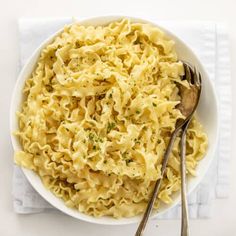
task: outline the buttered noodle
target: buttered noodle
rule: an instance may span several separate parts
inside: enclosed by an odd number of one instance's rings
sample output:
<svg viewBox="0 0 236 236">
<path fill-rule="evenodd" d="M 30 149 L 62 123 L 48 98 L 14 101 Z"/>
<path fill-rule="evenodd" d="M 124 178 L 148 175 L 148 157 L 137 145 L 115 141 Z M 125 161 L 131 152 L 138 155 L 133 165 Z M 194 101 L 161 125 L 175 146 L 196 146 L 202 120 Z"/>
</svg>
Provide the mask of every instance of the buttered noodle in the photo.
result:
<svg viewBox="0 0 236 236">
<path fill-rule="evenodd" d="M 173 41 L 167 38 L 163 32 L 157 28 L 147 24 L 132 23 L 127 19 L 104 26 L 94 27 L 86 27 L 76 23 L 63 29 L 65 30 L 42 50 L 37 65 L 32 74 L 26 81 L 24 89 L 25 100 L 19 113 L 19 128 L 17 132 L 23 149 L 15 153 L 15 162 L 38 173 L 45 186 L 57 196 L 63 199 L 67 206 L 76 208 L 81 212 L 95 216 L 109 215 L 117 218 L 122 217 L 130 217 L 143 212 L 153 188 L 154 181 L 160 178 L 161 162 L 171 133 L 174 129 L 177 119 L 184 117 L 176 107 L 180 102 L 178 85 L 189 86 L 186 82 L 182 82 L 181 77 L 184 73 L 182 62 L 178 62 Z M 194 118 L 187 133 L 187 172 L 194 176 L 196 167 L 206 151 L 207 145 L 207 137 L 198 121 Z M 155 206 L 157 209 L 160 202 L 171 203 L 171 193 L 178 191 L 180 187 L 179 154 L 179 139 L 177 137 L 168 165 Z"/>
</svg>

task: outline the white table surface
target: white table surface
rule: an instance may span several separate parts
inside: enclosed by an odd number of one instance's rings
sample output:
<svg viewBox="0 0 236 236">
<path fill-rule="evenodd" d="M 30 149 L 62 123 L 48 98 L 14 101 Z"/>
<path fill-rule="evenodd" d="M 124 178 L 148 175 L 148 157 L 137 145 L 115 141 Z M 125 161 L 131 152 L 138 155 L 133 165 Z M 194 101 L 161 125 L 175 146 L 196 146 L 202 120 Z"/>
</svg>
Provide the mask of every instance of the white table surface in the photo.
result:
<svg viewBox="0 0 236 236">
<path fill-rule="evenodd" d="M 12 173 L 12 162 L 13 152 L 11 147 L 9 131 L 9 116 L 8 112 L 12 90 L 16 79 L 17 73 L 18 56 L 19 52 L 18 48 L 17 17 L 44 17 L 75 16 L 88 17 L 96 15 L 112 14 L 133 15 L 147 15 L 156 16 L 161 20 L 206 20 L 227 21 L 229 24 L 229 34 L 231 45 L 232 73 L 232 78 L 233 82 L 232 91 L 236 90 L 236 81 L 233 79 L 236 75 L 236 29 L 235 25 L 236 19 L 236 0 L 230 0 L 141 0 L 47 0 L 0 0 L 0 73 L 1 77 L 0 94 L 0 129 L 1 133 L 0 138 L 0 151 L 1 155 L 0 170 L 0 236 L 42 236 L 62 236 L 66 235 L 71 236 L 96 236 L 100 236 L 104 235 L 109 236 L 128 236 L 133 234 L 136 225 L 116 227 L 101 226 L 84 223 L 62 214 L 52 214 L 18 215 L 14 213 L 12 203 L 11 189 Z M 191 236 L 232 236 L 236 235 L 236 167 L 235 150 L 232 154 L 231 171 L 231 191 L 229 199 L 215 200 L 213 215 L 212 219 L 202 220 L 195 220 L 191 221 Z M 179 235 L 180 223 L 178 220 L 169 220 L 167 221 L 160 221 L 156 224 L 149 225 L 145 235 L 153 236 L 158 235 L 172 236 Z M 233 133 L 232 145 L 236 147 L 236 137 Z M 233 108 L 236 104 L 235 98 L 236 93 L 233 93 Z M 233 125 L 234 134 L 236 130 L 235 124 Z M 235 110 L 233 110 L 233 121 L 235 116 Z"/>
</svg>

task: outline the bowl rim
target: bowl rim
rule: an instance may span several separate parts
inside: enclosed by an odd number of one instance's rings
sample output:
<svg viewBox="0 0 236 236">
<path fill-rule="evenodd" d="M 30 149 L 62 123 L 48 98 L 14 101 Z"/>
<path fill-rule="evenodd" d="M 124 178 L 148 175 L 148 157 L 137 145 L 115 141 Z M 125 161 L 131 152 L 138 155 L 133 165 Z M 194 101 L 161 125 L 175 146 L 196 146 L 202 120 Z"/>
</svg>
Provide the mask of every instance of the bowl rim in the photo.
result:
<svg viewBox="0 0 236 236">
<path fill-rule="evenodd" d="M 159 28 L 164 32 L 167 36 L 175 41 L 177 40 L 179 44 L 181 44 L 187 49 L 197 62 L 201 69 L 204 73 L 212 90 L 213 95 L 213 99 L 215 102 L 215 106 L 216 112 L 215 117 L 216 121 L 215 130 L 216 135 L 211 148 L 213 151 L 211 157 L 208 162 L 208 165 L 205 169 L 201 176 L 198 176 L 198 181 L 195 183 L 188 189 L 187 194 L 189 194 L 199 185 L 206 174 L 211 164 L 213 159 L 216 152 L 216 147 L 218 142 L 219 136 L 219 104 L 214 85 L 203 65 L 198 57 L 190 47 L 181 39 L 173 33 L 154 20 L 130 16 L 122 15 L 105 15 L 103 16 L 87 17 L 72 23 L 66 24 L 54 33 L 50 35 L 41 42 L 39 46 L 35 49 L 22 68 L 18 76 L 12 93 L 10 107 L 10 131 L 11 141 L 14 151 L 18 150 L 17 149 L 16 144 L 16 138 L 13 134 L 14 130 L 14 122 L 16 119 L 16 111 L 14 108 L 14 102 L 18 92 L 20 82 L 27 79 L 24 75 L 28 69 L 32 60 L 41 52 L 43 48 L 51 42 L 57 36 L 63 31 L 65 26 L 70 26 L 76 23 L 83 25 L 95 25 L 89 22 L 101 21 L 105 23 L 98 25 L 106 25 L 113 21 L 120 20 L 124 18 L 127 18 L 134 22 L 146 23 Z M 50 191 L 45 188 L 44 192 L 39 189 L 36 184 L 31 177 L 32 171 L 22 167 L 20 167 L 27 179 L 36 191 L 48 202 L 57 209 L 68 215 L 72 217 L 86 222 L 104 225 L 123 225 L 135 223 L 139 222 L 141 218 L 138 216 L 127 218 L 115 219 L 111 221 L 107 221 L 106 218 L 102 219 L 103 218 L 87 217 L 87 215 L 83 213 L 79 212 L 80 214 L 76 215 L 63 209 L 64 207 L 59 206 L 53 201 L 49 200 L 46 196 L 45 191 Z M 173 203 L 160 212 L 157 211 L 150 216 L 150 218 L 154 218 L 163 214 L 168 211 L 174 207 L 178 204 L 180 200 L 180 195 Z"/>
</svg>

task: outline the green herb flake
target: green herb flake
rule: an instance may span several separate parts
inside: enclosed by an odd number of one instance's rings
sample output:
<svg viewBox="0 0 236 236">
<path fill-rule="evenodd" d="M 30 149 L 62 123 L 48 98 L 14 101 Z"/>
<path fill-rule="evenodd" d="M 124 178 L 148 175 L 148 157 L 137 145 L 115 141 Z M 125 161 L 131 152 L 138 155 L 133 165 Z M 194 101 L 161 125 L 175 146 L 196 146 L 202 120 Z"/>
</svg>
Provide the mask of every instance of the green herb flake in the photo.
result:
<svg viewBox="0 0 236 236">
<path fill-rule="evenodd" d="M 94 134 L 93 133 L 89 133 L 89 137 L 88 135 L 89 139 L 90 140 L 92 141 L 94 138 Z"/>
<path fill-rule="evenodd" d="M 116 127 L 115 123 L 113 122 L 108 122 L 107 133 L 108 133 L 113 129 Z"/>
<path fill-rule="evenodd" d="M 140 140 L 138 139 L 136 139 L 134 140 L 136 144 L 140 144 Z"/>
<path fill-rule="evenodd" d="M 136 110 L 136 114 L 140 114 L 142 112 L 140 110 Z"/>
<path fill-rule="evenodd" d="M 129 153 L 125 152 L 121 154 L 124 159 L 128 158 L 127 157 L 127 154 Z"/>
<path fill-rule="evenodd" d="M 97 140 L 99 142 L 103 143 L 103 139 L 99 137 Z"/>
<path fill-rule="evenodd" d="M 154 107 L 157 107 L 157 104 L 156 103 L 152 103 Z"/>
</svg>

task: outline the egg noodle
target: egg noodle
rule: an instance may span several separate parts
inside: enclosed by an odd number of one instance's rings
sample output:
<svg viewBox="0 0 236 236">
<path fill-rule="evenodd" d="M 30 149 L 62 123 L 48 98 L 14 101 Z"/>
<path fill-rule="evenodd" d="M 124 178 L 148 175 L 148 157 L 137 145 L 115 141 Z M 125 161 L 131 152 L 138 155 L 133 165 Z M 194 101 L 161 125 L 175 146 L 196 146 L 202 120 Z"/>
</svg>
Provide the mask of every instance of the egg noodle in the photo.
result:
<svg viewBox="0 0 236 236">
<path fill-rule="evenodd" d="M 21 109 L 18 113 L 19 129 L 16 133 L 22 146 L 22 150 L 15 153 L 15 161 L 18 165 L 31 169 L 37 173 L 46 187 L 65 202 L 67 206 L 76 208 L 81 212 L 97 217 L 107 215 L 117 218 L 124 217 L 131 217 L 144 211 L 153 189 L 154 183 L 160 176 L 161 164 L 171 133 L 175 128 L 176 120 L 184 117 L 175 106 L 180 103 L 179 88 L 180 83 L 188 89 L 189 83 L 180 79 L 184 74 L 183 64 L 178 61 L 173 42 L 159 29 L 148 24 L 136 23 L 131 23 L 129 19 L 124 19 L 105 26 L 84 26 L 77 23 L 65 27 L 63 31 L 49 44 L 42 51 L 31 77 L 27 79 L 23 90 L 24 98 Z M 179 138 L 176 139 L 155 205 L 157 209 L 161 201 L 166 204 L 171 204 L 171 195 L 180 189 L 180 177 Z M 198 163 L 204 156 L 207 146 L 207 138 L 200 123 L 194 118 L 187 132 L 187 144 L 186 157 L 188 174 L 195 175 L 195 170 Z"/>
</svg>

